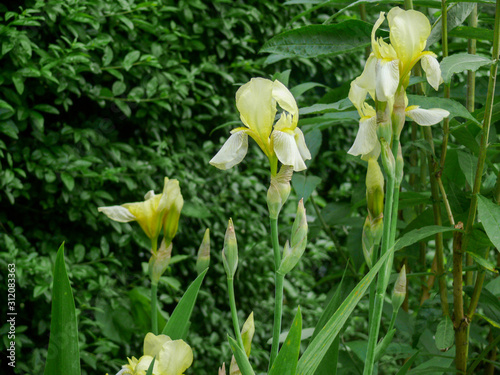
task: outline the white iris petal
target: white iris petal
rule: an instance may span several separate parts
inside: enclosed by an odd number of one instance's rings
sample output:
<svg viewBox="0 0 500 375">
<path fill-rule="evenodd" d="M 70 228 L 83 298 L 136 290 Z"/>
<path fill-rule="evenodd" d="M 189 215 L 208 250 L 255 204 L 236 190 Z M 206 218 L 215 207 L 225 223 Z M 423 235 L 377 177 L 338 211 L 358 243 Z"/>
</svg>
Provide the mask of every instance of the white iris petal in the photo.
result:
<svg viewBox="0 0 500 375">
<path fill-rule="evenodd" d="M 224 170 L 228 169 L 241 162 L 244 158 L 247 152 L 248 148 L 248 135 L 243 131 L 237 131 L 230 136 L 223 146 L 215 156 L 210 160 L 210 164 L 220 169 Z"/>
</svg>

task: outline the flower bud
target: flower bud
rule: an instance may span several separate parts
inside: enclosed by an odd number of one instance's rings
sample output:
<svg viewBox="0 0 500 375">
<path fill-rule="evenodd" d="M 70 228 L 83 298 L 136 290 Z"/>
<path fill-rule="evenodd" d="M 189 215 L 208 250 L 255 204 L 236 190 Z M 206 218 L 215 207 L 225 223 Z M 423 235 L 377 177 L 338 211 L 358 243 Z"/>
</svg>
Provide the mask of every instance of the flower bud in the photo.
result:
<svg viewBox="0 0 500 375">
<path fill-rule="evenodd" d="M 373 265 L 373 260 L 374 252 L 379 245 L 382 237 L 383 231 L 383 215 L 381 214 L 378 218 L 372 219 L 368 216 L 365 221 L 363 228 L 362 237 L 362 245 L 363 253 L 366 262 L 370 269 Z"/>
<path fill-rule="evenodd" d="M 271 177 L 271 181 L 270 186 L 267 193 L 267 202 L 269 213 L 270 219 L 277 219 L 280 211 L 288 198 L 291 190 L 290 182 L 293 172 L 293 167 L 291 166 L 283 165 L 279 172 L 276 176 Z"/>
<path fill-rule="evenodd" d="M 244 347 L 245 352 L 248 358 L 250 356 L 252 340 L 255 332 L 255 326 L 253 312 L 251 312 L 251 313 L 244 324 L 241 331 L 241 335 Z"/>
<path fill-rule="evenodd" d="M 401 270 L 395 283 L 395 284 L 392 296 L 392 303 L 394 311 L 396 311 L 400 308 L 404 301 L 406 293 L 406 270 L 404 264 Z"/>
<path fill-rule="evenodd" d="M 204 235 L 203 240 L 199 248 L 198 253 L 196 265 L 196 269 L 198 274 L 202 273 L 209 266 L 210 262 L 210 240 L 209 229 L 207 228 Z"/>
<path fill-rule="evenodd" d="M 373 158 L 368 160 L 368 166 L 366 178 L 366 196 L 369 214 L 371 218 L 375 218 L 383 213 L 384 205 L 384 178 L 381 170 L 377 160 Z"/>
<path fill-rule="evenodd" d="M 175 235 L 178 229 L 178 224 L 181 212 L 184 202 L 182 195 L 180 191 L 179 182 L 176 180 L 170 180 L 165 188 L 164 192 L 167 196 L 167 207 L 166 212 L 163 218 L 163 224 L 164 236 L 167 242 L 171 242 Z"/>
<path fill-rule="evenodd" d="M 285 244 L 283 252 L 283 257 L 278 272 L 285 274 L 291 271 L 297 264 L 304 252 L 307 244 L 307 235 L 308 227 L 305 209 L 303 203 L 303 199 L 301 199 L 299 203 L 296 217 L 292 229 L 291 244 L 287 241 Z"/>
<path fill-rule="evenodd" d="M 171 258 L 172 244 L 170 241 L 167 247 L 165 239 L 163 239 L 160 246 L 159 250 L 155 253 L 153 253 L 149 261 L 149 271 L 151 280 L 153 284 L 158 284 L 160 278 L 168 266 Z"/>
<path fill-rule="evenodd" d="M 399 143 L 398 148 L 398 153 L 395 162 L 395 175 L 396 181 L 399 185 L 400 184 L 403 178 L 403 173 L 404 173 L 403 169 L 404 165 L 404 160 L 402 154 L 401 143 Z"/>
<path fill-rule="evenodd" d="M 234 228 L 233 224 L 232 219 L 230 219 L 228 225 L 227 231 L 226 231 L 224 243 L 224 247 L 222 251 L 222 255 L 224 267 L 228 278 L 232 279 L 234 277 L 238 264 L 238 255 L 237 242 Z"/>
<path fill-rule="evenodd" d="M 381 152 L 382 162 L 387 175 L 391 175 L 391 176 L 395 177 L 395 159 L 388 142 L 383 139 L 381 141 Z"/>
<path fill-rule="evenodd" d="M 218 375 L 226 375 L 225 363 L 223 363 L 222 367 L 220 367 L 218 371 Z"/>
</svg>

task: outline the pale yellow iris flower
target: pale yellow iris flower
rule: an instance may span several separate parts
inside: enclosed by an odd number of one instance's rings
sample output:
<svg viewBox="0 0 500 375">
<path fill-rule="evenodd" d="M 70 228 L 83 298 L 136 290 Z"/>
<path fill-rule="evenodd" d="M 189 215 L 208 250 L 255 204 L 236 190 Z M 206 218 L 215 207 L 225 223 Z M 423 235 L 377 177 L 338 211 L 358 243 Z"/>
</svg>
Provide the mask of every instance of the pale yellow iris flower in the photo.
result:
<svg viewBox="0 0 500 375">
<path fill-rule="evenodd" d="M 401 86 L 405 89 L 408 84 L 411 70 L 420 59 L 430 85 L 437 90 L 442 81 L 440 68 L 435 56 L 432 52 L 424 51 L 431 29 L 428 19 L 422 13 L 412 10 L 406 11 L 394 7 L 388 14 L 391 44 L 386 43 L 383 39 L 375 37 L 376 31 L 384 21 L 385 17 L 382 11 L 372 30 L 372 52 L 366 63 L 362 74 L 351 83 L 349 98 L 360 114 L 359 130 L 354 143 L 348 153 L 354 155 L 361 155 L 363 159 L 377 158 L 380 153 L 380 145 L 377 135 L 376 113 L 374 108 L 365 102 L 367 93 L 374 100 L 387 102 L 392 107 L 396 90 Z M 420 125 L 426 126 L 436 124 L 449 115 L 448 111 L 439 108 L 425 109 L 415 106 L 407 106 L 407 99 L 405 94 L 406 115 Z"/>
<path fill-rule="evenodd" d="M 138 359 L 134 357 L 128 359 L 129 364 L 121 366 L 123 367 L 116 375 L 145 375 L 155 357 L 155 362 L 153 366 L 153 375 L 182 375 L 191 365 L 193 361 L 193 354 L 189 345 L 182 340 L 172 340 L 167 336 L 162 334 L 157 336 L 152 333 L 148 333 L 145 338 L 144 343 L 144 355 Z"/>
<path fill-rule="evenodd" d="M 155 195 L 154 191 L 149 191 L 145 196 L 145 200 L 141 202 L 127 203 L 117 206 L 98 207 L 98 211 L 103 213 L 111 219 L 123 223 L 137 221 L 143 230 L 150 239 L 157 239 L 163 227 L 165 234 L 166 240 L 171 241 L 177 230 L 180 213 L 183 205 L 183 200 L 178 181 L 174 179 L 170 180 L 166 177 L 162 194 Z"/>
<path fill-rule="evenodd" d="M 282 164 L 293 166 L 294 171 L 300 171 L 306 169 L 304 161 L 312 158 L 306 145 L 303 133 L 297 126 L 298 120 L 298 109 L 295 99 L 288 89 L 281 82 L 260 78 L 254 78 L 239 88 L 236 94 L 236 104 L 241 120 L 245 126 L 236 128 L 231 131 L 231 135 L 216 155 L 211 159 L 210 164 L 220 169 L 228 169 L 241 162 L 247 153 L 248 147 L 248 136 L 254 139 L 265 154 L 271 160 L 277 158 Z M 276 104 L 280 106 L 283 111 L 278 121 L 274 124 L 277 111 Z"/>
</svg>

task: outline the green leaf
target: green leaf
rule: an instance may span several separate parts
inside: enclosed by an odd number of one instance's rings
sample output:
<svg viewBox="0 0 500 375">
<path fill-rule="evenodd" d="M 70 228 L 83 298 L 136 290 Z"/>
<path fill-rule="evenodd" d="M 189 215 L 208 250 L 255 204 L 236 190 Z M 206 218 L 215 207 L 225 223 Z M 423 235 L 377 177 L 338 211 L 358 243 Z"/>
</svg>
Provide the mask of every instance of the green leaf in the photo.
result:
<svg viewBox="0 0 500 375">
<path fill-rule="evenodd" d="M 44 117 L 38 112 L 34 111 L 30 111 L 30 118 L 35 129 L 41 132 L 45 131 L 44 130 Z"/>
<path fill-rule="evenodd" d="M 442 98 L 434 97 L 428 97 L 417 95 L 408 95 L 409 105 L 418 105 L 424 109 L 439 108 L 444 109 L 450 112 L 449 120 L 455 117 L 461 117 L 472 121 L 476 123 L 476 124 L 480 124 L 478 120 L 473 117 L 470 113 L 463 105 L 456 101 L 451 99 Z"/>
<path fill-rule="evenodd" d="M 186 291 L 176 307 L 170 318 L 164 328 L 162 333 L 168 336 L 173 340 L 180 339 L 184 339 L 186 334 L 192 312 L 203 280 L 208 270 L 208 268 L 200 274 L 192 283 Z"/>
<path fill-rule="evenodd" d="M 396 375 L 406 375 L 415 360 L 419 354 L 420 353 L 420 349 L 419 351 L 415 352 L 404 364 L 397 373 Z"/>
<path fill-rule="evenodd" d="M 271 375 L 295 374 L 298 359 L 300 350 L 301 335 L 302 327 L 302 320 L 300 306 L 299 306 L 291 327 L 286 339 L 277 356 L 269 373 Z"/>
<path fill-rule="evenodd" d="M 500 252 L 500 205 L 494 203 L 488 199 L 483 196 L 478 195 L 478 218 L 482 223 L 488 237 L 497 249 Z"/>
<path fill-rule="evenodd" d="M 299 199 L 303 198 L 305 203 L 308 199 L 317 186 L 321 183 L 321 178 L 312 175 L 308 176 L 303 175 L 299 174 L 294 174 L 292 178 L 292 183 L 293 187 L 296 192 Z"/>
<path fill-rule="evenodd" d="M 107 66 L 112 62 L 114 56 L 113 51 L 110 46 L 106 46 L 104 49 L 104 53 L 102 57 L 103 65 L 104 66 L 106 67 Z"/>
<path fill-rule="evenodd" d="M 498 272 L 495 267 L 496 267 L 495 263 L 491 262 L 483 257 L 475 253 L 470 251 L 466 251 L 466 253 L 470 255 L 474 260 L 477 264 L 478 264 L 483 268 L 489 271 L 494 273 L 498 273 Z"/>
<path fill-rule="evenodd" d="M 395 252 L 403 248 L 413 244 L 438 233 L 441 233 L 458 230 L 453 227 L 448 227 L 432 225 L 426 227 L 413 230 L 403 235 L 395 244 Z"/>
<path fill-rule="evenodd" d="M 260 52 L 275 53 L 290 56 L 296 56 L 309 58 L 321 56 L 342 54 L 360 49 L 370 45 L 370 38 L 373 25 L 369 23 L 357 20 L 349 20 L 333 25 L 309 25 L 297 29 L 286 31 L 274 37 L 265 43 Z"/>
<path fill-rule="evenodd" d="M 20 76 L 16 75 L 12 75 L 12 80 L 16 89 L 17 92 L 21 95 L 23 94 L 24 90 L 24 78 Z"/>
<path fill-rule="evenodd" d="M 236 360 L 239 368 L 242 375 L 255 375 L 255 374 L 250 364 L 247 356 L 245 352 L 242 350 L 234 339 L 228 335 L 228 340 L 233 353 Z"/>
<path fill-rule="evenodd" d="M 19 130 L 18 128 L 12 120 L 8 120 L 0 123 L 0 132 L 1 132 L 14 139 L 18 139 L 19 137 L 18 136 Z"/>
<path fill-rule="evenodd" d="M 298 85 L 289 90 L 295 98 L 299 97 L 300 96 L 307 91 L 308 91 L 316 87 L 327 87 L 324 85 L 319 83 L 313 82 L 307 82 Z"/>
<path fill-rule="evenodd" d="M 34 106 L 33 109 L 48 113 L 58 115 L 60 114 L 59 110 L 55 107 L 47 104 L 38 104 Z"/>
<path fill-rule="evenodd" d="M 448 32 L 457 26 L 461 26 L 474 8 L 476 4 L 468 3 L 459 3 L 454 6 L 450 8 L 447 13 L 448 14 L 447 21 L 447 28 Z M 442 21 L 440 18 L 433 26 L 431 33 L 427 41 L 426 45 L 431 46 L 435 43 L 441 40 Z"/>
<path fill-rule="evenodd" d="M 473 187 L 477 168 L 477 162 L 478 158 L 475 156 L 463 151 L 458 151 L 457 154 L 460 168 L 464 174 L 466 180 L 470 187 Z"/>
<path fill-rule="evenodd" d="M 151 362 L 146 374 L 147 375 L 153 375 L 153 371 L 156 357 L 156 355 Z"/>
<path fill-rule="evenodd" d="M 457 26 L 448 33 L 449 36 L 454 37 L 460 37 L 468 39 L 485 40 L 493 42 L 494 34 L 493 30 L 484 28 L 464 26 Z"/>
<path fill-rule="evenodd" d="M 121 100 L 115 100 L 114 102 L 117 107 L 128 117 L 132 116 L 131 115 L 131 110 L 128 104 L 125 102 Z"/>
<path fill-rule="evenodd" d="M 343 302 L 334 315 L 329 320 L 315 338 L 309 345 L 299 361 L 296 375 L 313 375 L 333 342 L 348 318 L 350 316 L 357 304 L 363 296 L 371 283 L 382 266 L 394 252 L 394 247 L 381 257 L 381 258 L 357 285 Z"/>
<path fill-rule="evenodd" d="M 112 91 L 114 96 L 118 96 L 124 93 L 126 89 L 126 85 L 124 82 L 120 81 L 116 81 L 112 86 Z"/>
<path fill-rule="evenodd" d="M 62 171 L 61 176 L 62 181 L 68 190 L 71 191 L 74 189 L 75 184 L 74 179 L 69 173 L 63 172 Z"/>
<path fill-rule="evenodd" d="M 52 312 L 49 344 L 45 368 L 44 375 L 80 375 L 80 361 L 78 341 L 78 332 L 74 299 L 69 279 L 66 270 L 64 256 L 64 242 L 59 249 L 56 258 L 54 269 L 52 299 Z"/>
<path fill-rule="evenodd" d="M 376 345 L 375 352 L 375 362 L 378 362 L 382 356 L 383 356 L 392 340 L 396 331 L 394 327 L 391 331 L 387 332 L 383 339 Z"/>
<path fill-rule="evenodd" d="M 435 338 L 435 343 L 437 348 L 442 351 L 446 350 L 452 346 L 454 342 L 454 333 L 453 324 L 449 316 L 444 316 L 441 320 L 437 327 Z"/>
<path fill-rule="evenodd" d="M 446 57 L 442 60 L 440 65 L 443 79 L 445 83 L 450 83 L 453 74 L 460 73 L 466 70 L 476 71 L 478 69 L 483 66 L 492 65 L 492 60 L 488 58 L 478 55 L 474 55 L 466 53 L 460 53 L 458 54 L 454 54 L 451 56 Z"/>
<path fill-rule="evenodd" d="M 130 51 L 125 57 L 123 62 L 123 66 L 126 71 L 130 70 L 130 69 L 134 63 L 138 61 L 140 56 L 140 51 Z"/>
</svg>

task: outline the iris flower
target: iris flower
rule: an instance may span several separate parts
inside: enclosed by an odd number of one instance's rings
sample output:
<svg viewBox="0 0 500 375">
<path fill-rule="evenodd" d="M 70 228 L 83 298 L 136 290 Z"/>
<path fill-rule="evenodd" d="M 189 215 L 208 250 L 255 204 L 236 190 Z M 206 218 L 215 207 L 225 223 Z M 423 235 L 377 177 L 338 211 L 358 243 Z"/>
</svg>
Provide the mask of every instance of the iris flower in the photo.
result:
<svg viewBox="0 0 500 375">
<path fill-rule="evenodd" d="M 98 207 L 98 211 L 103 213 L 111 219 L 123 223 L 137 221 L 148 237 L 153 240 L 157 239 L 163 227 L 165 227 L 165 236 L 170 242 L 177 230 L 179 217 L 183 204 L 183 198 L 180 191 L 179 183 L 176 179 L 171 180 L 165 178 L 163 193 L 155 195 L 154 191 L 149 191 L 145 196 L 145 200 L 142 202 L 126 203 L 121 205 L 102 207 Z"/>
<path fill-rule="evenodd" d="M 294 171 L 300 171 L 306 169 L 304 161 L 312 158 L 306 145 L 303 133 L 297 126 L 298 120 L 298 109 L 295 99 L 288 89 L 281 82 L 260 78 L 254 78 L 239 88 L 236 94 L 236 104 L 241 120 L 245 126 L 236 128 L 231 131 L 231 135 L 216 155 L 211 159 L 210 164 L 220 169 L 228 169 L 241 162 L 247 153 L 248 147 L 248 136 L 254 139 L 267 157 L 272 161 L 277 158 L 282 164 L 293 166 Z M 278 121 L 274 124 L 277 111 L 276 104 L 283 110 Z"/>
<path fill-rule="evenodd" d="M 144 343 L 144 355 L 138 359 L 134 357 L 128 359 L 129 364 L 121 366 L 123 367 L 116 375 L 145 375 L 154 357 L 155 361 L 153 367 L 153 375 L 182 375 L 191 365 L 193 361 L 193 354 L 189 345 L 182 340 L 172 340 L 167 336 L 162 334 L 157 336 L 152 333 L 148 333 L 145 338 Z"/>
</svg>

